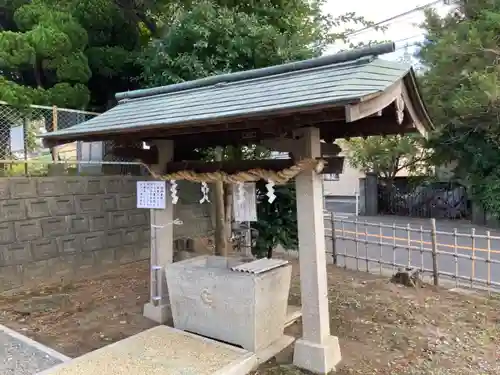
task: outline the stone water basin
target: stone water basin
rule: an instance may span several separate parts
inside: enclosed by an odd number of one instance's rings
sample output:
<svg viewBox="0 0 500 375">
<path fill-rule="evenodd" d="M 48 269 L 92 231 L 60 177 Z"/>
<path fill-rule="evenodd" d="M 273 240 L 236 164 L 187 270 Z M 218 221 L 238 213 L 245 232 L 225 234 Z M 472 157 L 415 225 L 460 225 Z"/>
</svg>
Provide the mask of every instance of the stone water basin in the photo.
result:
<svg viewBox="0 0 500 375">
<path fill-rule="evenodd" d="M 263 350 L 282 338 L 287 317 L 288 298 L 291 280 L 291 266 L 287 261 L 266 259 L 246 263 L 240 259 L 206 255 L 170 264 L 165 269 L 169 295 L 175 328 L 218 340 L 238 346 L 252 352 Z"/>
</svg>

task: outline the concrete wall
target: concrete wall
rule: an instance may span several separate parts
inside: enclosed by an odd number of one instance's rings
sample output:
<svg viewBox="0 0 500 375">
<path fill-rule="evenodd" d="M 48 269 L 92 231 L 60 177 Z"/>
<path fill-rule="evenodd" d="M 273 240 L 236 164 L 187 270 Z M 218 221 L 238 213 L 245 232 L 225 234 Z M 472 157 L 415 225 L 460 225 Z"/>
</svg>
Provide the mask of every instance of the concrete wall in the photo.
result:
<svg viewBox="0 0 500 375">
<path fill-rule="evenodd" d="M 0 291 L 17 287 L 24 284 L 62 278 L 68 279 L 101 271 L 120 264 L 150 258 L 150 240 L 149 209 L 136 209 L 136 182 L 146 177 L 118 176 L 100 176 L 94 177 L 64 176 L 28 178 L 24 177 L 0 178 Z M 190 239 L 195 252 L 204 253 L 212 252 L 211 243 L 212 221 L 210 217 L 212 204 L 199 205 L 201 193 L 199 184 L 179 183 L 179 202 L 175 207 L 174 215 L 183 221 L 183 225 L 174 227 L 174 236 L 178 239 Z"/>
<path fill-rule="evenodd" d="M 345 160 L 343 172 L 339 176 L 339 181 L 330 181 L 324 180 L 323 182 L 324 196 L 335 196 L 339 197 L 350 196 L 355 196 L 355 192 L 359 192 L 359 179 L 365 176 L 364 173 L 350 166 L 347 160 Z"/>
<path fill-rule="evenodd" d="M 34 281 L 40 281 L 56 277 L 71 277 L 89 268 L 98 269 L 116 264 L 147 258 L 149 254 L 149 214 L 147 210 L 136 209 L 135 185 L 138 178 L 125 176 L 93 177 L 50 177 L 28 178 L 24 177 L 0 179 L 0 290 L 4 290 Z"/>
</svg>

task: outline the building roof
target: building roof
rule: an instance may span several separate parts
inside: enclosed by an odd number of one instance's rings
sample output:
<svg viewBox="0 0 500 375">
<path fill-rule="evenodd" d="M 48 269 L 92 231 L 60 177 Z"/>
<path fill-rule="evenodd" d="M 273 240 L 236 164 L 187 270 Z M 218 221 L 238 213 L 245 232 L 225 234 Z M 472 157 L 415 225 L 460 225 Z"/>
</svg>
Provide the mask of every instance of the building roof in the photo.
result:
<svg viewBox="0 0 500 375">
<path fill-rule="evenodd" d="M 350 104 L 358 102 L 364 98 L 382 92 L 412 72 L 408 64 L 384 60 L 373 55 L 389 52 L 395 47 L 391 44 L 350 51 L 339 54 L 267 68 L 216 76 L 163 87 L 129 92 L 117 94 L 119 105 L 90 120 L 66 129 L 44 134 L 44 139 L 63 139 L 74 140 L 83 135 L 93 135 L 132 132 L 207 123 L 222 123 L 236 118 L 289 111 L 299 111 L 305 108 L 324 104 L 333 106 Z"/>
</svg>

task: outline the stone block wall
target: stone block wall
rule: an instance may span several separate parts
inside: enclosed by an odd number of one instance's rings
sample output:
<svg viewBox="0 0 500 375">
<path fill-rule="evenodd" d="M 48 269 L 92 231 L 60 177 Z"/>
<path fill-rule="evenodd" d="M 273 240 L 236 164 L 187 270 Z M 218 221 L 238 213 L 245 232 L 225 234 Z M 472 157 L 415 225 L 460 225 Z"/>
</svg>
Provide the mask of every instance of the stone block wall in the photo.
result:
<svg viewBox="0 0 500 375">
<path fill-rule="evenodd" d="M 44 281 L 51 278 L 72 277 L 83 272 L 100 270 L 122 263 L 149 258 L 149 210 L 136 209 L 136 181 L 142 177 L 115 176 L 83 177 L 79 176 L 66 176 L 62 177 L 30 177 L 0 178 L 0 290 L 6 290 L 31 282 Z"/>
</svg>

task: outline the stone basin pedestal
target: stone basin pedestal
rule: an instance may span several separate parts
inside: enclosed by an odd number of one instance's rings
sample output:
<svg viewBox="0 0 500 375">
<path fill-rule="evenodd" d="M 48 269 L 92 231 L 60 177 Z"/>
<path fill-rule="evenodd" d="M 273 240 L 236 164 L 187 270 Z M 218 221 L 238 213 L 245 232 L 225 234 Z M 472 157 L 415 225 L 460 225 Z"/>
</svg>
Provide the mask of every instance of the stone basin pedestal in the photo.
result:
<svg viewBox="0 0 500 375">
<path fill-rule="evenodd" d="M 235 345 L 255 353 L 269 351 L 273 344 L 280 342 L 275 351 L 279 351 L 293 342 L 292 338 L 283 335 L 287 318 L 288 298 L 291 280 L 291 266 L 284 260 L 264 259 L 247 263 L 237 259 L 214 256 L 200 256 L 168 265 L 165 269 L 174 327 L 179 329 Z M 264 356 L 269 358 L 277 353 L 273 352 Z"/>
</svg>

